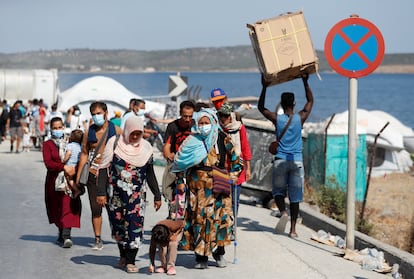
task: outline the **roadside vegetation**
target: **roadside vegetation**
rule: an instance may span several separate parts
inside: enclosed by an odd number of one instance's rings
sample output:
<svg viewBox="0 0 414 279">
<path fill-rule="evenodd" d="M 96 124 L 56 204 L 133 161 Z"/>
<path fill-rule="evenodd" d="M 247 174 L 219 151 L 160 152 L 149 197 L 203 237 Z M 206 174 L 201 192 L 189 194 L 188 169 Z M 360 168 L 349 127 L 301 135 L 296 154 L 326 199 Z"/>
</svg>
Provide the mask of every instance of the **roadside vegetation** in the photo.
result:
<svg viewBox="0 0 414 279">
<path fill-rule="evenodd" d="M 314 188 L 309 186 L 305 187 L 305 192 L 306 202 L 311 204 L 317 206 L 320 212 L 329 217 L 342 223 L 346 224 L 346 207 L 347 195 L 345 190 L 340 187 L 336 181 L 335 176 L 329 176 L 328 179 L 330 183 L 329 184 L 333 186 L 320 185 Z M 360 215 L 362 209 L 362 205 L 360 202 L 356 202 L 355 211 L 355 227 L 361 232 L 365 234 L 370 235 L 374 225 L 370 223 L 366 216 L 361 222 Z"/>
</svg>

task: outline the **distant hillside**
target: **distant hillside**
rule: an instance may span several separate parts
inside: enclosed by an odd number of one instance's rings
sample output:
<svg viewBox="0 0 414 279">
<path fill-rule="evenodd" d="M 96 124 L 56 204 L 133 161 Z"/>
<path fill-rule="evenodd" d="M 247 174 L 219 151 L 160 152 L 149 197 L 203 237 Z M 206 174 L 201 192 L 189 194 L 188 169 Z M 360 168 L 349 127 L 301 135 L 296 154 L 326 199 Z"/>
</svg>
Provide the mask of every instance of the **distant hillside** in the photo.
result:
<svg viewBox="0 0 414 279">
<path fill-rule="evenodd" d="M 55 68 L 61 71 L 102 72 L 120 72 L 183 71 L 257 71 L 257 64 L 252 47 L 250 45 L 243 46 L 212 48 L 193 48 L 174 50 L 152 51 L 126 50 L 71 49 L 47 51 L 36 51 L 8 54 L 0 54 L 0 68 L 17 69 L 28 69 L 39 68 L 46 69 Z M 407 54 L 386 54 L 383 62 L 377 72 L 407 72 L 414 73 L 414 53 Z M 326 61 L 322 51 L 316 51 L 320 61 L 320 71 L 329 71 L 331 70 Z"/>
</svg>

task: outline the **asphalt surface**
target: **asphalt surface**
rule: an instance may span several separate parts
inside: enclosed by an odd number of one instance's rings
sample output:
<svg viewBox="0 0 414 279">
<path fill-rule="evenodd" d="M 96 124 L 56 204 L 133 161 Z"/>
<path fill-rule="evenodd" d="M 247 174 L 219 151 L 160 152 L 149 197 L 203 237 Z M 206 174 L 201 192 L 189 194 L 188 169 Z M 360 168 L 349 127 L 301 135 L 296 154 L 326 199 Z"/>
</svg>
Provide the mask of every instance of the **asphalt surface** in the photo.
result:
<svg viewBox="0 0 414 279">
<path fill-rule="evenodd" d="M 136 264 L 139 268 L 139 274 L 128 274 L 123 270 L 114 267 L 118 259 L 117 244 L 111 239 L 108 219 L 105 211 L 102 235 L 105 247 L 100 251 L 91 250 L 93 239 L 90 210 L 86 194 L 82 196 L 81 229 L 73 229 L 72 236 L 74 247 L 65 250 L 54 243 L 57 237 L 57 228 L 53 225 L 48 224 L 44 201 L 44 181 L 46 170 L 42 161 L 41 152 L 33 150 L 28 153 L 9 153 L 9 141 L 0 144 L 0 217 L 1 224 L 0 235 L 0 278 L 40 278 L 44 279 L 53 278 L 131 278 L 137 275 L 141 278 L 149 276 L 160 278 L 167 276 L 166 274 L 151 274 L 147 272 L 149 261 L 148 253 L 149 247 L 150 231 L 154 224 L 167 216 L 167 205 L 163 203 L 162 208 L 156 213 L 153 207 L 152 194 L 148 195 L 149 205 L 146 210 L 145 229 L 145 242 L 138 252 Z M 176 267 L 178 278 L 273 278 L 308 278 L 312 279 L 327 278 L 391 278 L 390 274 L 386 275 L 362 269 L 359 264 L 346 260 L 342 256 L 344 250 L 316 242 L 310 239 L 315 231 L 299 223 L 297 227 L 299 237 L 295 239 L 289 238 L 287 234 L 276 234 L 273 230 L 279 218 L 271 216 L 271 210 L 241 203 L 239 211 L 237 234 L 237 245 L 226 246 L 225 258 L 228 264 L 226 268 L 217 268 L 213 258 L 209 258 L 209 268 L 204 270 L 194 269 L 194 254 L 190 251 L 179 251 Z M 163 167 L 156 167 L 160 184 Z"/>
</svg>

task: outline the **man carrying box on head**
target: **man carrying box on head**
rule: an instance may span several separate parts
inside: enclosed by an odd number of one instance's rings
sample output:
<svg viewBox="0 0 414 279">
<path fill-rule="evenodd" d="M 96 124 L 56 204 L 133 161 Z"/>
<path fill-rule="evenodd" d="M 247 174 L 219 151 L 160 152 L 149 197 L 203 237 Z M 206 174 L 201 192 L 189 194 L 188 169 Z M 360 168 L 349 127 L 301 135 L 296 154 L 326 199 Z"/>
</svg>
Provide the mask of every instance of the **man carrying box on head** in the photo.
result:
<svg viewBox="0 0 414 279">
<path fill-rule="evenodd" d="M 285 114 L 278 115 L 276 111 L 273 112 L 264 107 L 266 91 L 270 83 L 266 81 L 262 73 L 262 89 L 258 104 L 258 110 L 276 126 L 276 136 L 279 142 L 273 162 L 272 179 L 272 195 L 281 214 L 281 217 L 275 229 L 277 233 L 284 233 L 285 228 L 288 220 L 288 214 L 286 210 L 285 199 L 288 196 L 290 202 L 291 226 L 289 234 L 290 237 L 297 237 L 296 228 L 296 223 L 299 212 L 299 204 L 303 199 L 304 175 L 304 171 L 302 151 L 302 126 L 310 114 L 313 104 L 313 95 L 310 87 L 308 83 L 308 74 L 301 75 L 305 91 L 307 101 L 303 109 L 296 114 L 294 113 L 295 101 L 294 93 L 288 92 L 281 93 L 281 105 Z"/>
</svg>

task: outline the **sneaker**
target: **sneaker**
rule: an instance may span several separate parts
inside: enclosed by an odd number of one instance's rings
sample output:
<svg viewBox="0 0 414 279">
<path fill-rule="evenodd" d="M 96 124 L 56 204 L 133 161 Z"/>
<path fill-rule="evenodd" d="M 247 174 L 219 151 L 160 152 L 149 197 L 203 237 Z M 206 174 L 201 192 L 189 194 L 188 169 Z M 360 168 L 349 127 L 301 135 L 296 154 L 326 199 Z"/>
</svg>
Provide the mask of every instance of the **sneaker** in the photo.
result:
<svg viewBox="0 0 414 279">
<path fill-rule="evenodd" d="M 99 251 L 103 249 L 103 243 L 101 239 L 99 238 L 100 239 L 95 239 L 95 242 L 93 246 L 92 245 L 92 250 L 98 251 L 99 249 Z"/>
<path fill-rule="evenodd" d="M 199 269 L 204 269 L 208 268 L 208 262 L 197 262 L 194 267 L 194 268 Z"/>
<path fill-rule="evenodd" d="M 57 245 L 62 246 L 63 246 L 64 242 L 64 239 L 62 237 L 58 237 L 55 242 Z"/>
<path fill-rule="evenodd" d="M 169 267 L 167 271 L 167 275 L 176 275 L 176 270 L 174 266 L 170 266 L 172 267 Z"/>
<path fill-rule="evenodd" d="M 72 240 L 68 238 L 69 239 L 65 239 L 63 243 L 63 246 L 61 247 L 66 248 L 71 248 L 73 244 Z"/>
<path fill-rule="evenodd" d="M 218 267 L 222 268 L 227 266 L 226 262 L 223 256 L 224 255 L 217 255 L 213 253 L 213 257 L 216 261 L 217 267 Z"/>
</svg>

